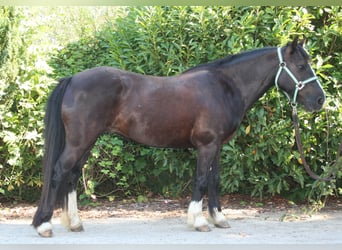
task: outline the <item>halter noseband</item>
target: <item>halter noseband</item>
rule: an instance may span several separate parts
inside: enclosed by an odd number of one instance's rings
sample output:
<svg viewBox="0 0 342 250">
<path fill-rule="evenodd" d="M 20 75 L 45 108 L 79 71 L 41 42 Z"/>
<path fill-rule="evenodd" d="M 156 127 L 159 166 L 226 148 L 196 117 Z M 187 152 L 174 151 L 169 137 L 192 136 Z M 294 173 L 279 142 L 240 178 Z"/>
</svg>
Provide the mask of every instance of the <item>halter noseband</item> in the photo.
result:
<svg viewBox="0 0 342 250">
<path fill-rule="evenodd" d="M 281 74 L 282 70 L 286 70 L 284 71 L 289 75 L 296 85 L 296 87 L 292 100 L 291 99 L 289 95 L 289 94 L 284 91 L 283 91 L 288 98 L 292 106 L 296 106 L 296 102 L 297 96 L 299 91 L 304 88 L 306 84 L 311 82 L 313 81 L 317 81 L 318 85 L 321 87 L 320 82 L 319 84 L 318 78 L 312 69 L 311 69 L 314 76 L 305 80 L 306 81 L 298 81 L 296 77 L 294 75 L 286 65 L 286 63 L 283 59 L 281 52 L 281 48 L 279 47 L 278 46 L 277 50 L 279 61 L 279 67 L 278 71 L 276 75 L 275 82 L 277 89 L 279 89 L 278 80 Z"/>
</svg>

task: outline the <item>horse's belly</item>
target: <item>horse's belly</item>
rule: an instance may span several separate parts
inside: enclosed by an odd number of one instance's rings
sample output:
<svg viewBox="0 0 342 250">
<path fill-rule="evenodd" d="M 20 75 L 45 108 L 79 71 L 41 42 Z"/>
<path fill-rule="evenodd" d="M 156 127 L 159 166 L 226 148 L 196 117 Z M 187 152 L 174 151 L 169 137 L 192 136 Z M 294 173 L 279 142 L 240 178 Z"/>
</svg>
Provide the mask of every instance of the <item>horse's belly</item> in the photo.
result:
<svg viewBox="0 0 342 250">
<path fill-rule="evenodd" d="M 185 128 L 180 128 L 176 126 L 172 127 L 173 126 L 158 126 L 158 124 L 154 124 L 150 126 L 149 125 L 145 125 L 140 124 L 134 128 L 132 128 L 128 136 L 132 139 L 140 143 L 147 145 L 158 147 L 169 147 L 178 148 L 191 147 L 190 136 L 190 131 Z"/>
<path fill-rule="evenodd" d="M 178 121 L 171 121 L 164 117 L 164 119 L 150 119 L 139 117 L 132 114 L 129 116 L 125 116 L 126 119 L 122 119 L 118 118 L 115 123 L 112 127 L 111 131 L 122 135 L 127 138 L 137 142 L 148 146 L 161 147 L 181 148 L 185 148 L 192 147 L 191 140 L 190 141 L 191 133 L 191 127 L 186 123 Z"/>
</svg>

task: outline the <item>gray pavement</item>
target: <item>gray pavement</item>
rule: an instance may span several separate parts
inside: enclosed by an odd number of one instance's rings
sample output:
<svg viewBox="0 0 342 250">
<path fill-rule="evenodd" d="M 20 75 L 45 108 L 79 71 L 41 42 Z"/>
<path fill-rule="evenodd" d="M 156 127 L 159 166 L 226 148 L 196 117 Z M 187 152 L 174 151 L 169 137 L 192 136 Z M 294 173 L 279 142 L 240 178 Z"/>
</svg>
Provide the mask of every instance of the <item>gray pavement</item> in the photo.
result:
<svg viewBox="0 0 342 250">
<path fill-rule="evenodd" d="M 137 217 L 93 219 L 87 219 L 83 220 L 85 231 L 77 233 L 69 232 L 59 224 L 59 219 L 55 218 L 52 221 L 54 228 L 54 237 L 50 238 L 40 238 L 30 224 L 32 219 L 0 220 L 0 244 L 159 244 L 163 243 L 168 244 L 342 244 L 342 211 L 319 213 L 309 216 L 299 216 L 291 215 L 286 217 L 283 213 L 271 213 L 257 214 L 252 211 L 234 210 L 223 210 L 229 221 L 231 228 L 227 229 L 220 229 L 212 227 L 212 232 L 204 233 L 197 232 L 187 226 L 185 214 L 181 216 L 161 218 L 145 218 Z"/>
</svg>

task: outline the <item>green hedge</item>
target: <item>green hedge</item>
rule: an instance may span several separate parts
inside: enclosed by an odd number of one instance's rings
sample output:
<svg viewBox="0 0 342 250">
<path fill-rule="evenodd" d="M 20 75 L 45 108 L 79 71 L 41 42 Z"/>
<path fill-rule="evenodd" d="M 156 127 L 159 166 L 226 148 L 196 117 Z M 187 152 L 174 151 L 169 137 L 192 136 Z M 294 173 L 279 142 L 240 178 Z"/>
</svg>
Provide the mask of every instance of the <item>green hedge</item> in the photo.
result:
<svg viewBox="0 0 342 250">
<path fill-rule="evenodd" d="M 37 54 L 33 53 L 29 50 L 40 50 L 33 47 L 34 33 L 36 32 L 23 25 L 25 16 L 23 11 L 15 7 L 8 7 L 4 6 L 0 8 L 0 46 L 1 50 L 0 67 L 0 177 L 0 198 L 4 197 L 11 199 L 34 201 L 39 199 L 39 194 L 42 183 L 42 173 L 40 164 L 43 152 L 43 143 L 41 135 L 44 128 L 43 124 L 45 103 L 50 90 L 52 80 L 48 79 L 45 64 Z"/>
<path fill-rule="evenodd" d="M 70 75 L 91 67 L 102 65 L 112 66 L 144 74 L 159 75 L 175 75 L 193 66 L 246 50 L 269 46 L 284 45 L 296 35 L 304 36 L 308 39 L 307 48 L 312 57 L 312 64 L 322 82 L 327 95 L 327 103 L 322 113 L 308 114 L 300 109 L 300 118 L 305 152 L 313 170 L 320 174 L 327 172 L 335 159 L 338 145 L 341 139 L 341 55 L 342 47 L 341 30 L 342 24 L 341 7 L 216 7 L 134 7 L 121 8 L 117 18 L 110 19 L 99 31 L 89 36 L 84 36 L 76 42 L 71 43 L 52 54 L 49 63 L 54 70 L 50 77 L 58 78 Z M 337 181 L 327 183 L 317 182 L 308 177 L 299 161 L 299 156 L 295 145 L 293 129 L 290 117 L 290 109 L 285 98 L 273 88 L 248 112 L 235 138 L 223 146 L 221 158 L 221 193 L 241 192 L 261 197 L 269 195 L 280 194 L 295 200 L 317 200 L 328 195 L 338 195 L 341 188 L 341 172 L 337 173 Z M 192 150 L 176 150 L 149 148 L 130 142 L 126 142 L 123 138 L 111 135 L 103 135 L 97 142 L 83 172 L 81 196 L 86 202 L 89 196 L 106 197 L 113 200 L 116 196 L 131 195 L 144 199 L 151 193 L 167 196 L 176 196 L 189 194 L 196 163 L 196 152 Z M 8 186 L 2 184 L 0 188 L 9 195 Z M 40 161 L 38 156 L 36 163 Z"/>
</svg>

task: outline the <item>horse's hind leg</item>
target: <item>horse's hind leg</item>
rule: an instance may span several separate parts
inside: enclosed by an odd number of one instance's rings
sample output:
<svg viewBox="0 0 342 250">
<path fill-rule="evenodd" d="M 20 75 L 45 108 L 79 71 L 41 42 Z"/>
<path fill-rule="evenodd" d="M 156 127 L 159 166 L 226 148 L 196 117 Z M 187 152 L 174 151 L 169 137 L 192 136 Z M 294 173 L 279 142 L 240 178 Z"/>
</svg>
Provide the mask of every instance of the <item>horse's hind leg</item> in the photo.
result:
<svg viewBox="0 0 342 250">
<path fill-rule="evenodd" d="M 75 232 L 79 232 L 84 230 L 81 220 L 78 214 L 77 201 L 77 184 L 79 179 L 81 175 L 82 168 L 88 157 L 89 153 L 90 152 L 87 152 L 71 171 L 69 175 L 70 182 L 69 183 L 70 187 L 68 191 L 68 195 L 65 198 L 64 205 L 62 208 L 61 220 L 61 224 L 71 231 Z"/>
<path fill-rule="evenodd" d="M 77 212 L 76 198 L 76 194 L 71 187 L 74 185 L 72 179 L 76 180 L 79 176 L 78 172 L 73 178 L 73 169 L 77 164 L 87 150 L 80 147 L 74 146 L 70 143 L 66 142 L 66 144 L 63 152 L 57 161 L 54 167 L 54 171 L 51 180 L 49 194 L 39 206 L 36 216 L 41 217 L 34 220 L 40 221 L 44 221 L 40 225 L 36 226 L 37 231 L 41 236 L 46 237 L 52 237 L 52 226 L 50 222 L 53 212 L 55 205 L 65 207 L 70 207 L 73 215 L 76 213 L 77 217 L 72 217 L 74 218 L 70 225 L 74 228 L 81 228 L 83 225 L 76 222 L 78 217 Z M 68 201 L 66 206 L 66 201 Z"/>
<path fill-rule="evenodd" d="M 56 163 L 53 167 L 53 173 L 47 188 L 48 192 L 44 193 L 41 200 L 36 213 L 34 217 L 34 221 L 33 225 L 35 226 L 37 231 L 40 236 L 45 237 L 52 237 L 52 226 L 50 221 L 53 214 L 53 211 L 57 203 L 61 203 L 60 198 L 60 194 L 67 188 L 60 184 L 65 183 L 65 179 L 68 175 L 69 170 L 73 167 L 75 163 L 65 155 L 69 155 L 68 154 L 65 148 L 63 152 L 58 159 Z"/>
</svg>

